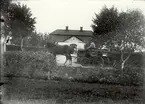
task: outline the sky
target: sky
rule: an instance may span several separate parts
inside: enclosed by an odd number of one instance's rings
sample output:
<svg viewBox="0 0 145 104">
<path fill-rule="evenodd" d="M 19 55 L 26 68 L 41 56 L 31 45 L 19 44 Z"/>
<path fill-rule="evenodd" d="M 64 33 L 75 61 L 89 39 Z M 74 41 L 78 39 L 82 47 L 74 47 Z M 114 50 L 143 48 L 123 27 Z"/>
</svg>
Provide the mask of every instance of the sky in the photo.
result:
<svg viewBox="0 0 145 104">
<path fill-rule="evenodd" d="M 113 5 L 118 8 L 119 11 L 125 11 L 128 9 L 135 9 L 137 8 L 142 10 L 144 15 L 145 13 L 145 0 L 23 0 L 25 1 L 21 1 L 21 3 L 25 4 L 30 8 L 34 18 L 35 16 L 36 18 L 36 22 L 35 27 L 36 25 L 36 31 L 39 32 L 46 33 L 50 33 L 57 29 L 65 29 L 66 26 L 69 26 L 69 29 L 80 29 L 80 27 L 83 27 L 84 30 L 92 30 L 91 27 L 92 21 L 95 16 L 95 12 L 96 13 L 98 14 L 104 5 L 105 5 L 109 8 L 113 6 Z"/>
</svg>

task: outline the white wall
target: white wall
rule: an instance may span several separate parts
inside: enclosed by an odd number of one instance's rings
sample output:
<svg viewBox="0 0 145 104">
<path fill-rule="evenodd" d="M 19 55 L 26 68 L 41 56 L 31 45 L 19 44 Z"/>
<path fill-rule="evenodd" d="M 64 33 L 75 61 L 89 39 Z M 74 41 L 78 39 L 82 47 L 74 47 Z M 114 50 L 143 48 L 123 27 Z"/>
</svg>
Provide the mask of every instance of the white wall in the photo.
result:
<svg viewBox="0 0 145 104">
<path fill-rule="evenodd" d="M 65 45 L 76 44 L 77 45 L 77 49 L 84 49 L 85 42 L 84 44 L 82 41 L 75 37 L 72 37 L 63 42 L 58 42 L 59 45 Z"/>
<path fill-rule="evenodd" d="M 78 43 L 76 42 L 72 43 L 62 42 L 58 42 L 59 45 L 65 45 L 76 44 L 77 45 L 77 49 L 84 49 L 84 47 L 85 43 Z"/>
</svg>

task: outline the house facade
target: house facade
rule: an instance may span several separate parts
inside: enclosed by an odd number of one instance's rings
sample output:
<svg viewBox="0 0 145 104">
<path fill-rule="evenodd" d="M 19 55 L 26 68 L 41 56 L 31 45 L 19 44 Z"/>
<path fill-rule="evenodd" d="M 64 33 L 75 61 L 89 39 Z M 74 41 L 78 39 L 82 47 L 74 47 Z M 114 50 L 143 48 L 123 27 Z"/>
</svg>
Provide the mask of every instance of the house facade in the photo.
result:
<svg viewBox="0 0 145 104">
<path fill-rule="evenodd" d="M 69 45 L 72 44 L 76 44 L 78 49 L 84 49 L 84 45 L 89 42 L 92 38 L 93 34 L 92 31 L 88 30 L 83 30 L 83 26 L 82 28 L 81 26 L 79 30 L 70 30 L 67 25 L 65 29 L 58 29 L 56 30 L 51 33 L 50 32 L 50 36 L 49 41 L 57 43 L 60 45 L 67 45 L 65 44 Z"/>
</svg>

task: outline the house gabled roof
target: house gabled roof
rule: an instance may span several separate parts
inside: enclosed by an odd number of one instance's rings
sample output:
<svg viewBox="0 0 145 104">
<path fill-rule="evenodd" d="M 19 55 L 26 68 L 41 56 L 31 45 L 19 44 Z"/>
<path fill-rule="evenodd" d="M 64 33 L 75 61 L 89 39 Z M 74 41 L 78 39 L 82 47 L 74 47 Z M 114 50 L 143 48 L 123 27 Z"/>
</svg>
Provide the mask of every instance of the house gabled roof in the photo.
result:
<svg viewBox="0 0 145 104">
<path fill-rule="evenodd" d="M 76 37 L 72 36 L 72 37 L 65 40 L 63 41 L 66 42 L 77 42 L 82 43 L 83 41 Z"/>
<path fill-rule="evenodd" d="M 82 30 L 84 31 L 76 30 L 66 30 L 62 29 L 58 29 L 49 34 L 52 35 L 57 35 L 62 36 L 60 35 L 67 36 L 93 36 L 93 32 L 89 30 Z"/>
</svg>

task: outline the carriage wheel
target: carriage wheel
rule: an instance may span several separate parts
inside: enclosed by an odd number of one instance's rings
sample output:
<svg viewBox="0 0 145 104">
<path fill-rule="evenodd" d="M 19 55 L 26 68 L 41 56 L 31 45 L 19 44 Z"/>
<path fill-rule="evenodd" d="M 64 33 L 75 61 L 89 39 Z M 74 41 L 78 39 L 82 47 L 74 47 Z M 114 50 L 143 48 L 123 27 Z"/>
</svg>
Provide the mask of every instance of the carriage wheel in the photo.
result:
<svg viewBox="0 0 145 104">
<path fill-rule="evenodd" d="M 102 62 L 101 66 L 104 66 L 104 60 L 102 56 L 101 58 Z"/>
<path fill-rule="evenodd" d="M 104 59 L 102 57 L 98 57 L 96 61 L 96 64 L 99 65 L 104 66 Z"/>
<path fill-rule="evenodd" d="M 109 58 L 107 57 L 102 57 L 104 60 L 104 65 L 110 66 L 109 65 L 111 64 Z"/>
<path fill-rule="evenodd" d="M 98 60 L 97 62 L 96 58 L 93 58 L 90 60 L 90 64 L 93 65 L 97 65 L 98 64 Z"/>
<path fill-rule="evenodd" d="M 90 59 L 86 58 L 88 57 L 84 57 L 80 59 L 80 63 L 83 65 L 87 65 L 90 64 Z"/>
<path fill-rule="evenodd" d="M 101 63 L 102 63 L 102 61 L 100 57 L 94 57 L 92 60 L 92 64 L 94 65 L 98 65 L 97 66 Z"/>
<path fill-rule="evenodd" d="M 110 63 L 110 61 L 108 57 L 105 57 L 105 64 L 109 65 Z"/>
</svg>

